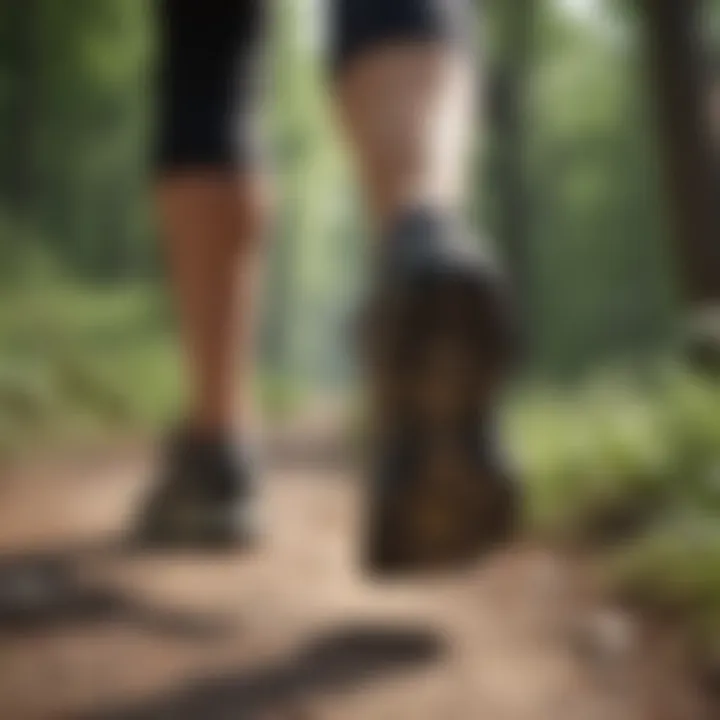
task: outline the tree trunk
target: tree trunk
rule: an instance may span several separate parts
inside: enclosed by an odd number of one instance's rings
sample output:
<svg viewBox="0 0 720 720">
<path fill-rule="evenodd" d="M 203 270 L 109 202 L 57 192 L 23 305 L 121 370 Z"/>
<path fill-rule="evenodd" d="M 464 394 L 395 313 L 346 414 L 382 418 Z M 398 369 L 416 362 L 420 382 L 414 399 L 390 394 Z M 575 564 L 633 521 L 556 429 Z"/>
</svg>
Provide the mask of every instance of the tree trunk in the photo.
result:
<svg viewBox="0 0 720 720">
<path fill-rule="evenodd" d="M 10 111 L 8 162 L 5 179 L 11 211 L 22 221 L 32 220 L 34 214 L 37 179 L 36 172 L 38 112 L 37 114 L 39 57 L 38 36 L 38 0 L 24 0 L 10 3 L 7 9 L 9 52 L 13 72 Z"/>
<path fill-rule="evenodd" d="M 701 0 L 641 0 L 646 23 L 650 66 L 654 81 L 674 244 L 686 298 L 693 305 L 717 304 L 720 300 L 720 224 L 715 196 L 713 159 L 707 115 L 702 66 L 702 42 L 699 24 Z"/>
<path fill-rule="evenodd" d="M 489 116 L 492 154 L 490 162 L 490 176 L 495 188 L 487 188 L 495 198 L 492 226 L 501 253 L 504 257 L 515 291 L 515 296 L 521 322 L 527 331 L 530 326 L 531 287 L 530 230 L 530 206 L 526 159 L 526 101 L 532 62 L 532 44 L 533 0 L 516 0 L 512 2 L 498 0 L 493 7 L 496 44 L 495 61 L 490 70 Z"/>
</svg>

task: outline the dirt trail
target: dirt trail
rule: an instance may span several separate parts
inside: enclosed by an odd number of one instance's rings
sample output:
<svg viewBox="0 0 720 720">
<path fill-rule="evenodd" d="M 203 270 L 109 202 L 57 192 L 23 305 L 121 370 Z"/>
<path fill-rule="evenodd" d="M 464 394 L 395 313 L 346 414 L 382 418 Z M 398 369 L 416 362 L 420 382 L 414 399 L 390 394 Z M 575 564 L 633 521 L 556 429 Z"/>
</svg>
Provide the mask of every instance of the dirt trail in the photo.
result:
<svg viewBox="0 0 720 720">
<path fill-rule="evenodd" d="M 75 467 L 29 469 L 2 477 L 0 499 L 0 719 L 15 720 L 35 718 L 245 720 L 699 720 L 700 709 L 650 675 L 641 631 L 626 617 L 585 593 L 569 560 L 535 548 L 516 547 L 461 578 L 377 586 L 360 574 L 354 561 L 357 521 L 356 483 L 346 474 L 335 470 L 288 469 L 272 472 L 266 490 L 270 529 L 263 547 L 250 557 L 132 556 L 113 541 L 130 515 L 147 471 L 146 461 L 122 458 L 88 460 Z"/>
</svg>

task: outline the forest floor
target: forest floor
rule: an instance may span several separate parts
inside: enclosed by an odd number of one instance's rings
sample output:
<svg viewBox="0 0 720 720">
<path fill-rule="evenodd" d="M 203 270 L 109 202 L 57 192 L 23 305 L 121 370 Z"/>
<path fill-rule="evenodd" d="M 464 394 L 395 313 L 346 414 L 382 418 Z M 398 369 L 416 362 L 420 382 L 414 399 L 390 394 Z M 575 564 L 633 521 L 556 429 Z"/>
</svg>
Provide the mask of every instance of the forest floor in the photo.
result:
<svg viewBox="0 0 720 720">
<path fill-rule="evenodd" d="M 618 607 L 594 590 L 587 564 L 558 551 L 522 542 L 459 576 L 379 584 L 364 576 L 357 565 L 359 486 L 355 473 L 327 464 L 288 461 L 270 469 L 265 495 L 269 524 L 266 540 L 254 553 L 218 556 L 133 554 L 117 542 L 149 475 L 150 453 L 137 449 L 82 457 L 81 461 L 32 462 L 4 471 L 0 492 L 0 718 L 7 720 L 71 718 L 87 720 L 586 720 L 702 720 L 717 717 L 701 704 L 687 681 L 671 637 Z"/>
</svg>

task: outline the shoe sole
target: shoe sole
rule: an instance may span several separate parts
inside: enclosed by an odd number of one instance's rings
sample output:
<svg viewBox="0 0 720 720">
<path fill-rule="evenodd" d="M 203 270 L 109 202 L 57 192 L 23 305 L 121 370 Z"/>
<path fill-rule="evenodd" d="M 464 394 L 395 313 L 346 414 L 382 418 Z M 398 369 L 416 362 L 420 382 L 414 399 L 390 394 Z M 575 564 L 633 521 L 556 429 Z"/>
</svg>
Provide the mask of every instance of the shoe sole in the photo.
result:
<svg viewBox="0 0 720 720">
<path fill-rule="evenodd" d="M 258 545 L 260 534 L 253 510 L 249 507 L 244 507 L 241 514 L 223 509 L 210 513 L 201 509 L 197 503 L 181 503 L 176 501 L 172 508 L 168 507 L 168 503 L 158 504 L 149 508 L 133 540 L 140 547 L 147 550 L 218 551 L 251 550 Z"/>
<path fill-rule="evenodd" d="M 493 402 L 503 361 L 500 351 L 493 357 L 488 348 L 501 348 L 502 318 L 494 312 L 489 287 L 471 270 L 460 273 L 456 270 L 446 273 L 436 271 L 415 279 L 410 287 L 397 288 L 381 302 L 382 311 L 371 330 L 371 383 L 374 390 L 373 407 L 380 437 L 402 432 L 414 438 L 413 465 L 399 472 L 406 477 L 377 483 L 370 497 L 368 543 L 366 564 L 369 571 L 379 574 L 445 569 L 469 563 L 515 534 L 518 500 L 511 478 L 480 455 L 472 439 L 472 430 L 483 409 Z"/>
</svg>

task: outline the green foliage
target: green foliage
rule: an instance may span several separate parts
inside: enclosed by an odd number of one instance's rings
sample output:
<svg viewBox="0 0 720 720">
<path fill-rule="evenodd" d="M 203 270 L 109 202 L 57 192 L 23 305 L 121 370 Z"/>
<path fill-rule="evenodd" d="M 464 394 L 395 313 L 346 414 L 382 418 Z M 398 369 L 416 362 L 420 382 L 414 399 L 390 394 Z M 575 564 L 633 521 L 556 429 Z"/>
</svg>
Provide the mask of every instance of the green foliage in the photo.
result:
<svg viewBox="0 0 720 720">
<path fill-rule="evenodd" d="M 531 185 L 533 226 L 529 240 L 534 334 L 539 368 L 558 377 L 612 361 L 618 354 L 649 355 L 668 345 L 675 311 L 674 281 L 669 262 L 665 210 L 658 179 L 655 120 L 648 92 L 638 21 L 628 3 L 617 7 L 597 2 L 590 18 L 570 16 L 558 2 L 544 2 L 538 6 L 536 57 L 532 76 L 528 160 Z"/>
<path fill-rule="evenodd" d="M 664 368 L 651 380 L 646 377 L 642 383 L 617 373 L 594 379 L 588 386 L 562 397 L 545 396 L 520 403 L 512 419 L 518 454 L 522 457 L 531 495 L 532 525 L 539 530 L 551 528 L 552 532 L 587 533 L 602 525 L 602 521 L 632 513 L 628 518 L 629 530 L 671 512 L 720 511 L 720 418 L 717 412 L 720 390 L 717 384 L 674 368 Z"/>
<path fill-rule="evenodd" d="M 26 231 L 13 239 L 18 253 L 23 251 L 26 234 L 39 238 L 44 254 L 74 273 L 93 279 L 118 277 L 153 266 L 146 221 L 147 167 L 146 131 L 150 109 L 148 89 L 151 26 L 149 22 L 151 3 L 134 0 L 71 0 L 59 4 L 51 0 L 31 0 L 20 3 L 4 3 L 0 9 L 0 208 Z"/>
<path fill-rule="evenodd" d="M 0 299 L 0 426 L 5 450 L 13 450 L 54 437 L 70 437 L 123 428 L 134 432 L 156 423 L 168 414 L 178 399 L 179 381 L 175 350 L 163 308 L 155 290 L 142 286 L 103 289 L 45 282 L 23 290 L 4 291 Z"/>
<path fill-rule="evenodd" d="M 545 395 L 515 407 L 512 422 L 517 450 L 523 461 L 529 496 L 529 523 L 536 533 L 573 542 L 590 542 L 603 555 L 607 581 L 616 589 L 644 606 L 683 612 L 693 630 L 720 651 L 720 530 L 717 523 L 720 502 L 720 384 L 673 367 L 664 367 L 641 383 L 621 373 L 595 380 L 582 390 L 561 397 Z"/>
</svg>

